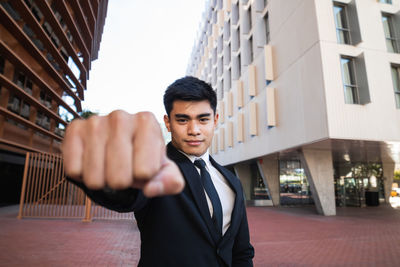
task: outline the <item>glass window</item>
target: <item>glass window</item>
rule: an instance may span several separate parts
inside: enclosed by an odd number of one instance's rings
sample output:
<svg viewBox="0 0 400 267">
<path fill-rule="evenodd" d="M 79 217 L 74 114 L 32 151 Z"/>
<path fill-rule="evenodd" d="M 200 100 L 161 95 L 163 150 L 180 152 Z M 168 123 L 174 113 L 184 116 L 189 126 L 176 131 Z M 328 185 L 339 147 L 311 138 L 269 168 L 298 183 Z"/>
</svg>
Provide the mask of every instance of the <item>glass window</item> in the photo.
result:
<svg viewBox="0 0 400 267">
<path fill-rule="evenodd" d="M 252 25 L 252 14 L 251 9 L 251 5 L 250 3 L 248 10 L 249 24 L 249 31 L 251 31 Z"/>
<path fill-rule="evenodd" d="M 25 118 L 28 119 L 29 119 L 30 111 L 30 105 L 27 103 L 23 102 L 23 106 L 22 104 L 20 115 Z"/>
<path fill-rule="evenodd" d="M 392 17 L 387 15 L 382 15 L 382 22 L 383 24 L 386 41 L 387 48 L 389 52 L 395 53 L 399 52 L 397 51 L 396 40 L 394 35 L 393 26 Z"/>
<path fill-rule="evenodd" d="M 392 4 L 392 0 L 379 0 L 380 3 Z"/>
<path fill-rule="evenodd" d="M 400 109 L 400 67 L 396 66 L 392 66 L 392 76 L 394 89 L 396 105 L 397 108 Z"/>
<path fill-rule="evenodd" d="M 261 201 L 258 200 L 271 200 L 268 189 L 261 174 L 257 165 L 255 162 L 250 164 L 251 176 L 251 186 L 250 190 L 251 192 L 250 199 L 255 205 L 263 203 L 256 203 Z"/>
<path fill-rule="evenodd" d="M 303 205 L 312 204 L 313 202 L 310 185 L 309 184 L 303 168 L 299 160 L 280 160 L 279 163 L 280 197 L 280 205 Z"/>
<path fill-rule="evenodd" d="M 32 95 L 32 91 L 33 85 L 32 81 L 27 78 L 24 74 L 24 73 L 17 71 L 15 71 L 14 76 L 14 83 L 19 87 L 25 91 L 29 94 Z"/>
<path fill-rule="evenodd" d="M 239 26 L 237 31 L 238 33 L 238 49 L 240 49 L 240 39 L 241 41 L 240 34 L 241 34 L 240 30 L 240 26 Z"/>
<path fill-rule="evenodd" d="M 348 24 L 347 16 L 346 11 L 346 6 L 337 4 L 334 4 L 334 14 L 336 27 L 337 37 L 338 43 L 345 44 L 350 44 L 350 32 Z"/>
<path fill-rule="evenodd" d="M 7 108 L 15 113 L 19 114 L 20 110 L 20 106 L 21 102 L 20 99 L 12 94 L 10 94 L 8 103 Z"/>
<path fill-rule="evenodd" d="M 354 67 L 354 63 L 352 58 L 343 57 L 341 58 L 342 76 L 344 89 L 345 99 L 345 103 L 348 104 L 359 104 L 359 101 L 358 90 L 355 79 Z"/>
<path fill-rule="evenodd" d="M 264 16 L 264 20 L 266 35 L 266 44 L 268 44 L 270 40 L 270 31 L 269 24 L 268 13 Z"/>
<path fill-rule="evenodd" d="M 5 61 L 0 55 L 0 73 L 3 74 L 4 73 L 4 69 Z"/>
<path fill-rule="evenodd" d="M 252 35 L 249 39 L 249 43 L 250 59 L 250 63 L 253 62 L 254 58 L 253 43 L 253 37 Z"/>
</svg>

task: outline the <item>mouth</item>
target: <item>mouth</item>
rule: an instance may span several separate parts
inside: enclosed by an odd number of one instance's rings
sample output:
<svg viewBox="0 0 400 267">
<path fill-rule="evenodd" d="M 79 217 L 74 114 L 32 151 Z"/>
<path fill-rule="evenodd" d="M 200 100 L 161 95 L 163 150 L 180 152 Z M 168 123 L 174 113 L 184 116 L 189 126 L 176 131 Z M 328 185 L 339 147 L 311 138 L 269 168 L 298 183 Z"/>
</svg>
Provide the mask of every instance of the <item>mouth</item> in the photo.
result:
<svg viewBox="0 0 400 267">
<path fill-rule="evenodd" d="M 201 145 L 203 141 L 201 140 L 185 140 L 186 143 L 190 146 L 197 146 Z"/>
</svg>

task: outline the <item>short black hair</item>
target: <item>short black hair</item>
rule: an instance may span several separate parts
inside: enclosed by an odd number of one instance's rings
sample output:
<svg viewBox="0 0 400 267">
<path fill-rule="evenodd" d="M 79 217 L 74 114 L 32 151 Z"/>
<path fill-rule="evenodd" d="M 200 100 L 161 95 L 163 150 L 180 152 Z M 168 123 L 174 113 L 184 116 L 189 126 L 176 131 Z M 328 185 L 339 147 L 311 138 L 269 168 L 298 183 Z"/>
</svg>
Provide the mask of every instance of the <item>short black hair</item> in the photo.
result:
<svg viewBox="0 0 400 267">
<path fill-rule="evenodd" d="M 210 105 L 216 115 L 217 98 L 216 94 L 211 85 L 195 77 L 191 76 L 187 76 L 177 80 L 167 87 L 163 99 L 166 112 L 169 117 L 171 111 L 173 107 L 173 102 L 177 100 L 188 101 L 196 101 L 209 100 Z"/>
</svg>

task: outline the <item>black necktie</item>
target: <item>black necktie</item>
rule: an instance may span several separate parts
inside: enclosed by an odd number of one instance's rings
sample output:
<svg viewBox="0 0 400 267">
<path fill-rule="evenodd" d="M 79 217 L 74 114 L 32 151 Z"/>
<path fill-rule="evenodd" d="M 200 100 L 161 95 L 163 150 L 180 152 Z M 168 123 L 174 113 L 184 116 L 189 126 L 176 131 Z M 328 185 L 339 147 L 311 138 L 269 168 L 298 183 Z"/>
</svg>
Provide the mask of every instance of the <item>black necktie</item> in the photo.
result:
<svg viewBox="0 0 400 267">
<path fill-rule="evenodd" d="M 220 200 L 217 192 L 214 186 L 209 173 L 208 172 L 205 168 L 206 164 L 202 159 L 198 159 L 194 161 L 194 165 L 198 167 L 200 170 L 201 174 L 201 178 L 203 186 L 207 194 L 211 201 L 213 208 L 213 214 L 212 219 L 217 229 L 218 233 L 222 235 L 222 208 Z"/>
</svg>

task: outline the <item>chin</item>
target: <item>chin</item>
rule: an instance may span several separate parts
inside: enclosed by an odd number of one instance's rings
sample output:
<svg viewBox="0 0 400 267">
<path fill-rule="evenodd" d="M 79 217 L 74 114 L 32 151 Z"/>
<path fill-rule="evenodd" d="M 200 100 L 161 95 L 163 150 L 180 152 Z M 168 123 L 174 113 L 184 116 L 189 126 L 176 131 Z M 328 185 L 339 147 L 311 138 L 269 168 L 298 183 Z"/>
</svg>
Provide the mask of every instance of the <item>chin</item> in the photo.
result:
<svg viewBox="0 0 400 267">
<path fill-rule="evenodd" d="M 182 151 L 189 155 L 200 156 L 204 154 L 207 151 L 202 148 L 198 148 L 188 147 Z"/>
</svg>

